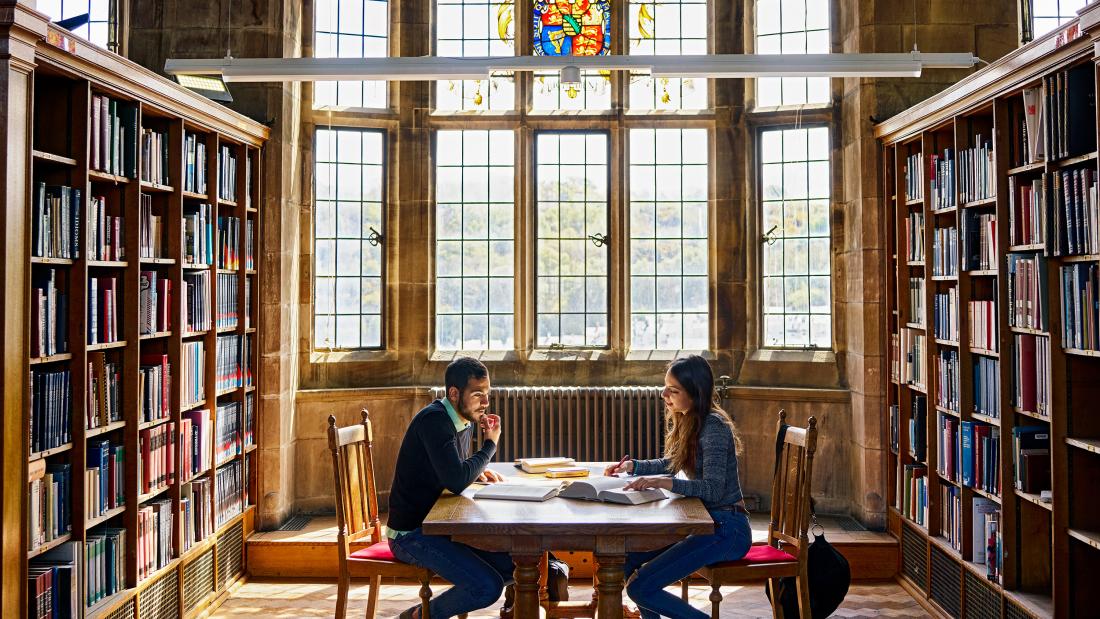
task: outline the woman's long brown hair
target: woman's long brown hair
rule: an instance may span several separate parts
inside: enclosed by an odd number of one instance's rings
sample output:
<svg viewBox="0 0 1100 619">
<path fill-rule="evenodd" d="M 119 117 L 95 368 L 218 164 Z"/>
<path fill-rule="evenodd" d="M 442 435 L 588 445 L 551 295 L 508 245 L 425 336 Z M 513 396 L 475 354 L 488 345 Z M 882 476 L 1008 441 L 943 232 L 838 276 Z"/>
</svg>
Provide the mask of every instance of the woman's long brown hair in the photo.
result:
<svg viewBox="0 0 1100 619">
<path fill-rule="evenodd" d="M 714 390 L 713 372 L 707 360 L 697 354 L 672 360 L 667 368 L 693 402 L 691 410 L 682 415 L 666 409 L 665 457 L 670 461 L 670 471 L 683 471 L 693 479 L 697 472 L 695 468 L 699 437 L 708 415 L 716 411 L 729 428 L 734 439 L 735 450 L 739 454 L 741 450 L 741 443 L 734 420 L 720 405 Z"/>
</svg>

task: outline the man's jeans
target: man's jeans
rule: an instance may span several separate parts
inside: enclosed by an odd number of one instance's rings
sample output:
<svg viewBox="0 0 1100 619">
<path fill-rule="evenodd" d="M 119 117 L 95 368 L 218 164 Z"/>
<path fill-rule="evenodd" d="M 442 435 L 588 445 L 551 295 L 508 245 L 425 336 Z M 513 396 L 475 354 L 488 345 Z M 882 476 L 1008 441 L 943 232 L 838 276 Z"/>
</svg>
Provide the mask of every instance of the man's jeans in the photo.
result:
<svg viewBox="0 0 1100 619">
<path fill-rule="evenodd" d="M 395 557 L 401 561 L 429 569 L 454 585 L 441 595 L 433 597 L 430 603 L 431 619 L 443 619 L 491 606 L 499 599 L 504 587 L 513 582 L 513 561 L 508 553 L 483 551 L 453 541 L 445 536 L 424 535 L 420 527 L 410 532 L 390 540 L 390 546 Z"/>
<path fill-rule="evenodd" d="M 743 513 L 726 510 L 710 512 L 715 524 L 715 533 L 708 535 L 692 535 L 680 542 L 660 550 L 628 553 L 624 567 L 624 579 L 637 571 L 636 578 L 626 586 L 629 597 L 638 605 L 643 619 L 655 619 L 660 617 L 707 619 L 710 615 L 692 607 L 677 596 L 665 591 L 665 587 L 689 576 L 701 567 L 718 562 L 741 559 L 751 546 L 752 534 L 748 516 Z"/>
</svg>

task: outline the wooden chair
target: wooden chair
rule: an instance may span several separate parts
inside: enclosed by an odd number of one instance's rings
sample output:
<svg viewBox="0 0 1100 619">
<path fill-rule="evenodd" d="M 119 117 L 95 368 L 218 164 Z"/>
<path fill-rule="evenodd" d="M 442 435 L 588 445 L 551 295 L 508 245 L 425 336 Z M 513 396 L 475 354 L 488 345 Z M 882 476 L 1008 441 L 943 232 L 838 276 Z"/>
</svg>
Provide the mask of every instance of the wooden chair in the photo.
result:
<svg viewBox="0 0 1100 619">
<path fill-rule="evenodd" d="M 346 616 L 349 589 L 352 573 L 370 578 L 366 619 L 374 619 L 377 607 L 378 594 L 383 577 L 414 578 L 420 582 L 421 615 L 423 619 L 429 619 L 429 602 L 432 594 L 429 584 L 433 574 L 430 570 L 401 562 L 393 556 L 387 539 L 383 537 L 378 512 L 377 492 L 371 450 L 373 437 L 368 410 L 362 409 L 362 423 L 338 429 L 334 416 L 329 415 L 328 442 L 332 454 L 337 510 L 338 544 L 340 563 L 336 617 L 342 619 Z M 366 547 L 351 553 L 350 546 L 354 543 L 370 543 Z"/>
<path fill-rule="evenodd" d="M 811 510 L 810 500 L 813 458 L 816 448 L 817 430 L 815 417 L 810 417 L 806 428 L 786 426 L 786 412 L 781 410 L 778 417 L 776 446 L 777 456 L 772 488 L 771 515 L 766 543 L 753 545 L 743 559 L 713 564 L 702 569 L 697 573 L 710 582 L 711 618 L 718 619 L 721 599 L 720 587 L 727 584 L 766 579 L 774 616 L 783 619 L 784 615 L 777 593 L 778 578 L 790 576 L 795 577 L 801 618 L 811 618 L 807 571 L 808 530 Z M 683 597 L 687 600 L 687 586 L 684 582 Z"/>
</svg>

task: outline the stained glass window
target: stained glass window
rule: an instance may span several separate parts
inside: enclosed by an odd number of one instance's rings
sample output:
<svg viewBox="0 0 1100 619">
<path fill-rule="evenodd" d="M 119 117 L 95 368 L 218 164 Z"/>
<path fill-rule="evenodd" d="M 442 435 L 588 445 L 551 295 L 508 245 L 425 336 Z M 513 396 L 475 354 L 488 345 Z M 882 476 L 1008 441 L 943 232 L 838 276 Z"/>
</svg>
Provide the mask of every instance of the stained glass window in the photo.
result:
<svg viewBox="0 0 1100 619">
<path fill-rule="evenodd" d="M 708 155 L 706 129 L 632 129 L 629 134 L 629 144 L 631 348 L 650 350 L 702 350 L 708 348 L 708 250 L 707 243 Z"/>
<path fill-rule="evenodd" d="M 607 240 L 609 222 L 608 211 L 608 134 L 598 132 L 538 132 L 536 136 L 535 152 L 536 158 L 536 346 L 604 347 L 608 345 L 608 288 L 609 254 Z"/>
<path fill-rule="evenodd" d="M 609 0 L 535 0 L 533 20 L 533 54 L 538 55 L 567 56 L 586 56 L 611 54 L 611 9 Z M 594 111 L 611 109 L 611 89 L 609 72 L 581 71 L 581 82 L 575 85 L 561 83 L 557 73 L 535 72 L 532 97 L 532 109 L 537 112 L 562 110 L 579 111 Z"/>
<path fill-rule="evenodd" d="M 436 55 L 443 57 L 463 57 L 514 56 L 514 3 L 509 0 L 437 0 L 435 25 L 436 41 Z M 510 75 L 499 75 L 486 80 L 436 81 L 436 109 L 440 111 L 484 110 L 510 110 L 514 108 L 514 78 Z"/>
<path fill-rule="evenodd" d="M 380 347 L 382 342 L 382 245 L 372 238 L 373 233 L 383 234 L 383 203 L 384 153 L 382 132 L 377 130 L 339 129 L 318 129 L 315 134 L 314 281 L 314 347 L 318 349 L 351 349 Z"/>
<path fill-rule="evenodd" d="M 117 33 L 113 32 L 117 27 L 117 5 L 109 0 L 37 0 L 37 10 L 49 16 L 52 21 L 57 21 L 88 13 L 89 22 L 74 29 L 73 33 L 105 48 L 113 49 L 111 45 L 117 43 Z"/>
<path fill-rule="evenodd" d="M 436 348 L 448 350 L 509 350 L 514 348 L 514 133 L 509 130 L 438 131 L 436 148 Z"/>
<path fill-rule="evenodd" d="M 314 6 L 314 57 L 365 58 L 384 57 L 388 55 L 388 33 L 389 17 L 387 0 L 317 0 Z M 385 81 L 340 81 L 336 82 L 315 82 L 314 87 L 313 105 L 315 109 L 328 107 L 387 108 L 387 87 Z"/>
<path fill-rule="evenodd" d="M 797 54 L 830 53 L 830 0 L 757 0 L 756 5 L 756 54 Z M 821 77 L 806 78 L 802 77 L 781 78 L 777 77 L 756 78 L 757 107 L 770 107 L 783 105 L 820 104 L 828 103 L 830 98 L 829 78 Z"/>
<path fill-rule="evenodd" d="M 762 202 L 761 230 L 766 239 L 763 244 L 763 340 L 766 347 L 829 348 L 831 344 L 830 162 L 829 128 L 824 127 L 765 130 L 760 133 L 760 179 Z"/>
<path fill-rule="evenodd" d="M 644 55 L 695 55 L 707 53 L 707 0 L 665 0 L 655 1 L 630 2 L 629 9 L 629 53 Z M 653 78 L 645 74 L 633 74 L 630 79 L 629 94 L 629 107 L 634 110 L 659 110 L 702 109 L 707 106 L 707 79 Z"/>
</svg>

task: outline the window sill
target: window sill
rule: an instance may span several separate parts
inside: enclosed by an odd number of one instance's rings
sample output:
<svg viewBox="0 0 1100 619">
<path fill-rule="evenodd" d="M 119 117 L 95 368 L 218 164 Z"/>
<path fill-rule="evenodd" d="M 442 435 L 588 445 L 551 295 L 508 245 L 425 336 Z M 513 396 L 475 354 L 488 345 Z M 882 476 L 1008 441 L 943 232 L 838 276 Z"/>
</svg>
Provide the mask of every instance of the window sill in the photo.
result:
<svg viewBox="0 0 1100 619">
<path fill-rule="evenodd" d="M 780 349 L 758 349 L 748 356 L 747 361 L 800 363 L 826 363 L 835 364 L 836 358 L 834 350 L 802 350 Z"/>
<path fill-rule="evenodd" d="M 397 351 L 382 349 L 375 350 L 357 350 L 324 352 L 314 351 L 310 354 L 310 364 L 339 363 L 374 362 L 396 362 L 399 357 Z"/>
<path fill-rule="evenodd" d="M 817 389 L 834 389 L 841 386 L 841 379 L 836 354 L 831 350 L 803 350 L 757 349 L 749 354 L 742 365 L 738 377 L 738 384 L 749 386 L 795 387 Z"/>
<path fill-rule="evenodd" d="M 483 362 L 493 362 L 516 361 L 520 360 L 519 354 L 513 350 L 509 351 L 501 350 L 482 351 L 478 350 L 446 350 L 444 351 L 434 351 L 429 357 L 429 361 L 434 362 L 449 362 L 460 357 L 471 357 L 479 360 Z"/>
<path fill-rule="evenodd" d="M 677 358 L 689 355 L 699 355 L 712 362 L 717 358 L 713 351 L 707 350 L 637 350 L 628 352 L 625 354 L 625 361 L 638 362 L 653 361 L 668 362 Z"/>
<path fill-rule="evenodd" d="M 541 349 L 531 350 L 527 355 L 527 360 L 531 362 L 554 362 L 558 361 L 573 362 L 586 362 L 613 361 L 620 357 L 614 352 L 607 349 L 566 349 L 561 350 Z"/>
<path fill-rule="evenodd" d="M 747 110 L 747 113 L 751 115 L 760 114 L 758 115 L 789 113 L 789 112 L 826 111 L 831 111 L 834 106 L 831 101 L 825 102 L 809 104 L 796 104 L 775 106 L 763 107 L 754 107 Z"/>
</svg>

